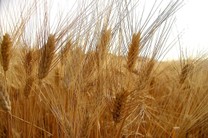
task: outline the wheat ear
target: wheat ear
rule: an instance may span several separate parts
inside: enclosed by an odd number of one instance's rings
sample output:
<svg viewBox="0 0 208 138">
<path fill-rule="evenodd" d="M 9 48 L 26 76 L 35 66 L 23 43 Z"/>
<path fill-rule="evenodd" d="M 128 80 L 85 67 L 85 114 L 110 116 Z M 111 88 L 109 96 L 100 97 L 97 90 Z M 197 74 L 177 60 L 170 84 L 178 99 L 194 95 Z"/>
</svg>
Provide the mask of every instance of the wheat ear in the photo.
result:
<svg viewBox="0 0 208 138">
<path fill-rule="evenodd" d="M 54 35 L 50 35 L 48 38 L 48 41 L 47 42 L 42 49 L 42 51 L 39 64 L 38 74 L 38 78 L 41 79 L 45 78 L 48 74 L 50 70 L 50 67 L 52 63 L 54 55 L 55 45 L 55 37 Z"/>
<path fill-rule="evenodd" d="M 114 122 L 117 123 L 119 123 L 121 120 L 123 116 L 123 111 L 124 113 L 127 97 L 128 96 L 126 92 L 127 91 L 123 91 L 123 92 L 117 94 L 116 97 L 113 108 L 113 112 L 112 113 Z"/>
<path fill-rule="evenodd" d="M 26 74 L 26 83 L 24 87 L 24 95 L 27 99 L 29 97 L 30 93 L 34 80 L 33 76 L 32 78 L 33 64 L 33 53 L 31 50 L 27 52 L 25 56 L 24 66 Z"/>
<path fill-rule="evenodd" d="M 63 64 L 67 62 L 64 60 L 66 60 L 68 56 L 68 54 L 72 45 L 72 43 L 70 39 L 66 44 L 64 48 L 62 49 L 61 50 L 61 55 L 60 59 L 61 61 L 61 65 L 65 65 Z"/>
<path fill-rule="evenodd" d="M 140 32 L 136 33 L 138 34 L 133 34 L 132 40 L 130 45 L 129 48 L 127 59 L 127 66 L 129 71 L 133 71 L 135 67 L 137 60 L 139 52 L 141 38 L 140 37 Z"/>
<path fill-rule="evenodd" d="M 188 75 L 191 71 L 193 69 L 193 65 L 191 64 L 187 64 L 182 68 L 179 78 L 179 83 L 182 84 L 183 84 L 188 76 Z"/>
<path fill-rule="evenodd" d="M 10 52 L 12 45 L 11 39 L 9 35 L 9 34 L 6 33 L 3 37 L 3 40 L 1 46 L 1 50 L 2 62 L 3 70 L 6 72 L 7 71 L 9 67 L 10 55 L 11 55 Z"/>
<path fill-rule="evenodd" d="M 98 65 L 102 65 L 102 63 L 105 59 L 106 56 L 108 52 L 108 46 L 111 39 L 111 31 L 110 29 L 106 29 L 102 31 L 102 35 L 101 36 L 100 41 L 96 48 L 98 61 Z"/>
<path fill-rule="evenodd" d="M 31 76 L 33 69 L 33 58 L 32 54 L 33 54 L 31 50 L 27 52 L 25 56 L 24 66 L 25 70 L 27 76 Z"/>
</svg>

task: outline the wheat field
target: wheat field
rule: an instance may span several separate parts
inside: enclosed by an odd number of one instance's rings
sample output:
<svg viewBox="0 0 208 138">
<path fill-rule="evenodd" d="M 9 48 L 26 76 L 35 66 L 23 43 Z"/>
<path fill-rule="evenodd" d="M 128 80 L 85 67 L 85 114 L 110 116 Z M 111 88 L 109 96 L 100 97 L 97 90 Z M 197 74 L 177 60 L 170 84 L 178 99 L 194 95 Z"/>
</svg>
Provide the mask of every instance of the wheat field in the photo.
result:
<svg viewBox="0 0 208 138">
<path fill-rule="evenodd" d="M 205 54 L 194 59 L 183 55 L 176 61 L 165 61 L 161 60 L 165 55 L 170 47 L 177 43 L 177 40 L 168 45 L 168 40 L 174 20 L 174 15 L 183 5 L 181 0 L 169 2 L 164 9 L 153 5 L 146 18 L 143 14 L 145 6 L 137 16 L 136 6 L 140 5 L 138 1 L 130 1 L 108 0 L 103 6 L 101 1 L 86 1 L 77 9 L 66 16 L 60 16 L 56 18 L 57 25 L 51 23 L 46 1 L 35 1 L 26 8 L 22 8 L 21 17 L 1 9 L 0 20 L 0 59 L 1 63 L 0 72 L 0 137 L 5 138 L 112 138 L 202 138 L 208 137 L 208 68 L 208 61 Z M 44 7 L 43 18 L 37 21 L 32 18 L 39 16 L 41 6 Z M 9 23 L 5 18 L 12 19 Z"/>
</svg>

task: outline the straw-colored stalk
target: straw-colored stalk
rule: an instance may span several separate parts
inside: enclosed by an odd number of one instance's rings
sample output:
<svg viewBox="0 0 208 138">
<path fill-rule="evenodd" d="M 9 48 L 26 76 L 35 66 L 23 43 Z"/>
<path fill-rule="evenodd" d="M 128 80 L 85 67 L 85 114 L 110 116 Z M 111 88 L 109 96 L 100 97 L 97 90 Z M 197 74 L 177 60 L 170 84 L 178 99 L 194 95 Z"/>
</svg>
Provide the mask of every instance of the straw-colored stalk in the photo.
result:
<svg viewBox="0 0 208 138">
<path fill-rule="evenodd" d="M 42 47 L 41 55 L 39 64 L 38 73 L 38 78 L 41 79 L 45 78 L 48 74 L 50 70 L 50 67 L 52 63 L 54 55 L 55 45 L 55 37 L 54 35 L 50 35 L 48 38 L 48 40 L 46 44 L 45 43 L 44 47 Z"/>
<path fill-rule="evenodd" d="M 140 34 L 141 35 L 139 31 L 138 33 L 134 34 L 133 33 L 131 44 L 130 43 L 127 59 L 127 67 L 129 71 L 134 71 L 135 67 L 136 66 L 139 53 L 139 51 L 141 38 Z"/>
<path fill-rule="evenodd" d="M 6 33 L 3 37 L 3 40 L 1 45 L 1 49 L 2 63 L 3 69 L 6 73 L 7 69 L 8 71 L 10 59 L 11 54 L 10 51 L 12 46 L 12 42 L 10 37 L 9 34 Z"/>
</svg>

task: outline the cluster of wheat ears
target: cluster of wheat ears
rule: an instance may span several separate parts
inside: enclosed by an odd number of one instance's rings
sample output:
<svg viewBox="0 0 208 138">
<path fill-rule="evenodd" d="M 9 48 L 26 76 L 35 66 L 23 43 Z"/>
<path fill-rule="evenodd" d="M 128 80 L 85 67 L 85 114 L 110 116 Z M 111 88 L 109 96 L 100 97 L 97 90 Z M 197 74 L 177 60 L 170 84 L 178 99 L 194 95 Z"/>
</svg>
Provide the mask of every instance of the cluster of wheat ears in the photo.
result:
<svg viewBox="0 0 208 138">
<path fill-rule="evenodd" d="M 206 67 L 208 63 L 205 56 L 192 59 L 182 57 L 177 61 L 165 62 L 160 60 L 165 54 L 168 46 L 167 39 L 171 31 L 171 27 L 174 21 L 173 15 L 181 6 L 181 0 L 168 3 L 164 9 L 153 5 L 149 14 L 145 18 L 145 8 L 138 12 L 136 7 L 140 1 L 134 2 L 129 1 L 109 0 L 104 4 L 96 0 L 81 3 L 75 11 L 61 18 L 56 17 L 54 22 L 57 22 L 55 27 L 51 23 L 46 1 L 36 1 L 27 8 L 23 9 L 18 17 L 14 12 L 7 13 L 6 7 L 1 7 L 0 22 L 0 59 L 1 63 L 0 74 L 0 137 L 43 138 L 47 137 L 58 138 L 109 138 L 113 137 L 120 138 L 159 137 L 169 138 L 208 137 L 208 71 Z M 39 7 L 45 7 L 43 14 L 44 19 L 39 21 L 31 19 L 40 13 Z M 9 22 L 5 21 L 6 18 L 13 19 Z M 37 26 L 30 22 L 38 22 Z M 156 13 L 159 8 L 160 12 Z"/>
</svg>

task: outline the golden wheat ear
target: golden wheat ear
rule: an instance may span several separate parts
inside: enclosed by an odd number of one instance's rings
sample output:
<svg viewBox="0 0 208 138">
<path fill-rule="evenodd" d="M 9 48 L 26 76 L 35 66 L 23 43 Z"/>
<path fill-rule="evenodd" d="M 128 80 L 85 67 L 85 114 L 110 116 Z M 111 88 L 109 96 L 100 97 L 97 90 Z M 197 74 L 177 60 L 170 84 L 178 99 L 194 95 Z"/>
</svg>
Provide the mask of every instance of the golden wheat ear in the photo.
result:
<svg viewBox="0 0 208 138">
<path fill-rule="evenodd" d="M 3 70 L 6 72 L 7 71 L 9 67 L 9 63 L 11 54 L 10 51 L 12 46 L 12 42 L 10 37 L 9 34 L 6 33 L 3 37 L 3 40 L 1 46 L 1 50 L 2 62 Z"/>
<path fill-rule="evenodd" d="M 125 91 L 122 92 L 117 94 L 116 93 L 116 98 L 114 102 L 112 115 L 113 117 L 113 119 L 115 123 L 119 123 L 122 119 L 124 115 L 125 108 L 128 95 L 129 94 Z"/>
<path fill-rule="evenodd" d="M 25 56 L 24 65 L 25 71 L 27 76 L 31 76 L 33 68 L 33 60 L 32 51 L 31 50 L 27 52 Z"/>
<path fill-rule="evenodd" d="M 0 106 L 3 110 L 7 112 L 11 112 L 11 103 L 9 97 L 9 95 L 4 87 L 0 85 Z"/>
<path fill-rule="evenodd" d="M 100 41 L 96 48 L 97 53 L 98 63 L 96 64 L 101 65 L 102 65 L 102 63 L 105 59 L 107 55 L 108 51 L 109 48 L 108 48 L 111 38 L 111 29 L 106 29 L 102 31 L 102 35 L 101 36 Z"/>
<path fill-rule="evenodd" d="M 72 46 L 72 41 L 70 40 L 66 43 L 65 48 L 64 46 L 61 50 L 61 54 L 60 57 L 61 65 L 65 65 L 63 64 L 66 63 L 66 60 L 68 56 L 70 50 Z"/>
<path fill-rule="evenodd" d="M 187 64 L 183 66 L 181 70 L 181 72 L 179 78 L 179 83 L 182 84 L 184 83 L 186 79 L 193 69 L 195 67 L 191 64 Z"/>
<path fill-rule="evenodd" d="M 137 34 L 133 34 L 131 44 L 130 43 L 127 59 L 127 67 L 129 71 L 134 71 L 137 61 L 139 52 L 141 37 L 141 35 L 139 31 Z"/>
<path fill-rule="evenodd" d="M 46 43 L 42 49 L 41 54 L 38 70 L 38 78 L 41 79 L 45 78 L 48 74 L 50 70 L 50 67 L 52 63 L 54 55 L 55 47 L 55 36 L 53 35 L 49 35 L 47 43 Z"/>
</svg>

